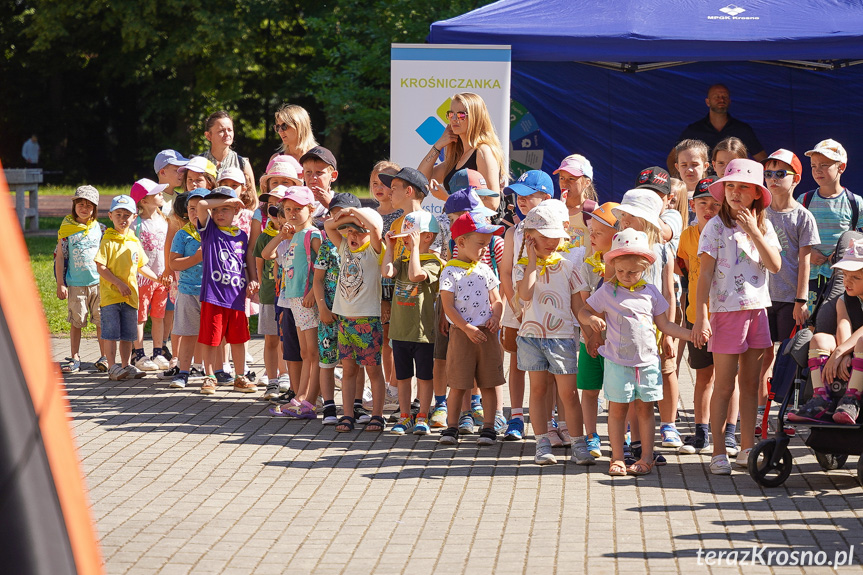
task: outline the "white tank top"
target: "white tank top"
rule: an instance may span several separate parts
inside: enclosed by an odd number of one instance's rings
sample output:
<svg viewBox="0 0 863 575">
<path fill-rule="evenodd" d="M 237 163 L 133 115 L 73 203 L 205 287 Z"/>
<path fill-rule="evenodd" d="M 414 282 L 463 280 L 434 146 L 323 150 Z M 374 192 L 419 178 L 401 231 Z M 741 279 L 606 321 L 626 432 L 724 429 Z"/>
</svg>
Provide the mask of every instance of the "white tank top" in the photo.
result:
<svg viewBox="0 0 863 575">
<path fill-rule="evenodd" d="M 512 262 L 513 270 L 518 261 L 524 236 L 523 221 L 513 227 L 513 260 Z M 520 328 L 520 323 L 516 318 L 516 316 L 508 302 L 504 301 L 504 311 L 501 324 L 505 327 L 514 328 Z"/>
</svg>

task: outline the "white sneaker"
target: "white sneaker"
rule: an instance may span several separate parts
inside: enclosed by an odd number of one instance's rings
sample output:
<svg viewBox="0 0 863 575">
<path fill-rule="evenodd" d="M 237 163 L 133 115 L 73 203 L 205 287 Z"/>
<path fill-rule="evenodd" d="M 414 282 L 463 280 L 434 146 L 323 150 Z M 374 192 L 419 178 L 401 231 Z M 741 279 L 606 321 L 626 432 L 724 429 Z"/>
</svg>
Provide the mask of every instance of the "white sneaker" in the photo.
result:
<svg viewBox="0 0 863 575">
<path fill-rule="evenodd" d="M 399 400 L 397 391 L 393 391 L 390 387 L 387 387 L 386 392 L 384 403 L 384 411 L 387 411 L 399 408 Z"/>
<path fill-rule="evenodd" d="M 746 468 L 748 467 L 749 456 L 752 448 L 748 448 L 739 451 L 735 460 L 735 465 L 739 467 Z"/>
<path fill-rule="evenodd" d="M 158 369 L 163 370 L 167 370 L 171 367 L 169 362 L 163 355 L 159 354 L 155 354 L 151 359 L 157 365 Z"/>
<path fill-rule="evenodd" d="M 278 380 L 279 392 L 283 393 L 287 392 L 290 388 L 290 379 L 288 374 L 284 373 L 279 375 Z"/>
<path fill-rule="evenodd" d="M 535 461 L 536 464 L 541 465 L 556 464 L 557 462 L 552 450 L 551 441 L 546 437 L 542 437 L 536 442 Z"/>
<path fill-rule="evenodd" d="M 711 458 L 710 470 L 713 475 L 731 475 L 732 471 L 731 464 L 730 464 L 726 455 L 718 455 Z"/>
<path fill-rule="evenodd" d="M 222 369 L 225 373 L 229 374 L 233 374 L 233 368 L 231 363 L 227 362 L 223 364 Z"/>
<path fill-rule="evenodd" d="M 119 377 L 123 367 L 119 364 L 113 364 L 108 371 L 108 376 L 109 380 L 116 381 L 122 379 Z"/>
<path fill-rule="evenodd" d="M 254 357 L 248 352 L 246 352 L 245 361 L 247 365 L 248 366 L 254 363 Z"/>
<path fill-rule="evenodd" d="M 158 365 L 151 359 L 145 356 L 142 356 L 133 362 L 132 365 L 138 369 L 142 371 L 155 371 L 159 370 Z"/>
<path fill-rule="evenodd" d="M 367 409 L 371 409 L 373 404 L 373 397 L 372 392 L 370 387 L 365 387 L 363 391 L 363 395 L 362 400 L 363 404 Z"/>
</svg>

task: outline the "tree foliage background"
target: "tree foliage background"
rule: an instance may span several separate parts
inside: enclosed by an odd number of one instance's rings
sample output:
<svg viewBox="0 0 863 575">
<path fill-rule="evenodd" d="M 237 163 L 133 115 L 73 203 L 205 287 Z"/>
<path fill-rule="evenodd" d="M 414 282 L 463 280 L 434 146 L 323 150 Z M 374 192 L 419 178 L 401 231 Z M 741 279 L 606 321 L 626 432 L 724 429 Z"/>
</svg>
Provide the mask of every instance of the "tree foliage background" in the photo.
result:
<svg viewBox="0 0 863 575">
<path fill-rule="evenodd" d="M 373 163 L 389 155 L 389 51 L 391 42 L 424 43 L 430 24 L 486 5 L 490 0 L 449 0 L 428 4 L 405 0 L 327 0 L 323 2 L 279 0 L 80 0 L 73 3 L 55 0 L 0 0 L 0 157 L 5 167 L 21 167 L 20 145 L 35 132 L 39 137 L 44 168 L 62 171 L 61 181 L 74 184 L 84 181 L 106 184 L 126 184 L 140 177 L 153 177 L 152 159 L 159 150 L 171 147 L 189 155 L 207 150 L 203 121 L 214 110 L 226 109 L 234 115 L 237 151 L 250 159 L 257 175 L 280 143 L 272 130 L 273 114 L 282 103 L 298 103 L 309 111 L 317 139 L 337 153 L 343 179 L 356 184 L 365 181 Z"/>
</svg>

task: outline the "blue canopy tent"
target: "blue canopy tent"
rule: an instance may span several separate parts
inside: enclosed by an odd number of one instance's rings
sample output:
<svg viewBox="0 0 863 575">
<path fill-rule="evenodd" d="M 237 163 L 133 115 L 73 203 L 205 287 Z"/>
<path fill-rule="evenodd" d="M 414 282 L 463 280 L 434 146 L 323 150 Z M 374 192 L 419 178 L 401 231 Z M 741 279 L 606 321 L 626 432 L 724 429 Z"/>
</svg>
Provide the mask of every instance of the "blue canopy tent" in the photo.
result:
<svg viewBox="0 0 863 575">
<path fill-rule="evenodd" d="M 512 46 L 512 100 L 511 151 L 514 172 L 541 166 L 550 174 L 569 153 L 582 153 L 591 160 L 601 200 L 617 199 L 633 185 L 640 168 L 665 164 L 667 154 L 687 125 L 706 116 L 705 95 L 710 84 L 723 83 L 731 90 L 731 115 L 750 124 L 768 153 L 783 146 L 796 152 L 807 166 L 803 153 L 828 136 L 842 142 L 850 157 L 843 183 L 856 192 L 863 192 L 863 68 L 863 25 L 863 0 L 805 0 L 793 3 L 780 0 L 750 0 L 740 5 L 680 0 L 502 0 L 466 14 L 432 24 L 429 41 L 436 44 L 507 44 Z M 816 186 L 806 169 L 798 193 Z"/>
</svg>

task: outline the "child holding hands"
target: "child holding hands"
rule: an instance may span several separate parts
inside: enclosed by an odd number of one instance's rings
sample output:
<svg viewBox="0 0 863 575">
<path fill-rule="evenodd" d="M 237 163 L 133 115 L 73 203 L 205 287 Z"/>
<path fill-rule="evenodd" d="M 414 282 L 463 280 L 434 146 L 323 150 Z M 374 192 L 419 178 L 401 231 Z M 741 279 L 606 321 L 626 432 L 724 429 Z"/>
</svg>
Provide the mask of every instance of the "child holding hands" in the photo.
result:
<svg viewBox="0 0 863 575">
<path fill-rule="evenodd" d="M 629 228 L 614 235 L 612 249 L 603 256 L 607 270 L 605 283 L 587 300 L 578 317 L 581 325 L 597 333 L 607 330 L 605 342 L 598 350 L 591 345 L 587 352 L 595 357 L 598 352 L 607 360 L 604 365 L 603 384 L 604 393 L 609 402 L 608 430 L 612 453 L 609 474 L 614 476 L 650 474 L 654 465 L 653 449 L 655 432 L 654 402 L 661 399 L 663 393 L 657 344 L 657 328 L 670 336 L 688 339 L 691 332 L 669 321 L 667 316 L 668 302 L 654 285 L 641 278 L 657 257 L 644 232 Z M 643 445 L 642 458 L 626 468 L 623 459 L 625 420 L 629 405 L 634 402 Z"/>
<path fill-rule="evenodd" d="M 729 401 L 734 391 L 736 375 L 739 383 L 741 423 L 741 450 L 737 455 L 736 464 L 745 468 L 754 440 L 759 375 L 765 349 L 772 347 L 766 308 L 771 305 L 768 284 L 768 273 L 777 273 L 781 265 L 778 238 L 764 211 L 771 201 L 771 193 L 763 184 L 763 168 L 760 163 L 746 159 L 734 159 L 726 166 L 726 175 L 709 186 L 710 195 L 722 203 L 718 216 L 708 221 L 699 239 L 700 271 L 696 294 L 696 320 L 692 332 L 692 341 L 699 348 L 707 341 L 709 351 L 713 353 L 715 380 L 710 406 L 710 422 L 714 438 L 722 437 Z M 710 470 L 712 474 L 730 475 L 732 470 L 723 441 L 714 441 Z M 721 334 L 721 338 L 712 337 L 714 333 Z M 708 299 L 710 316 L 708 321 Z"/>
</svg>

